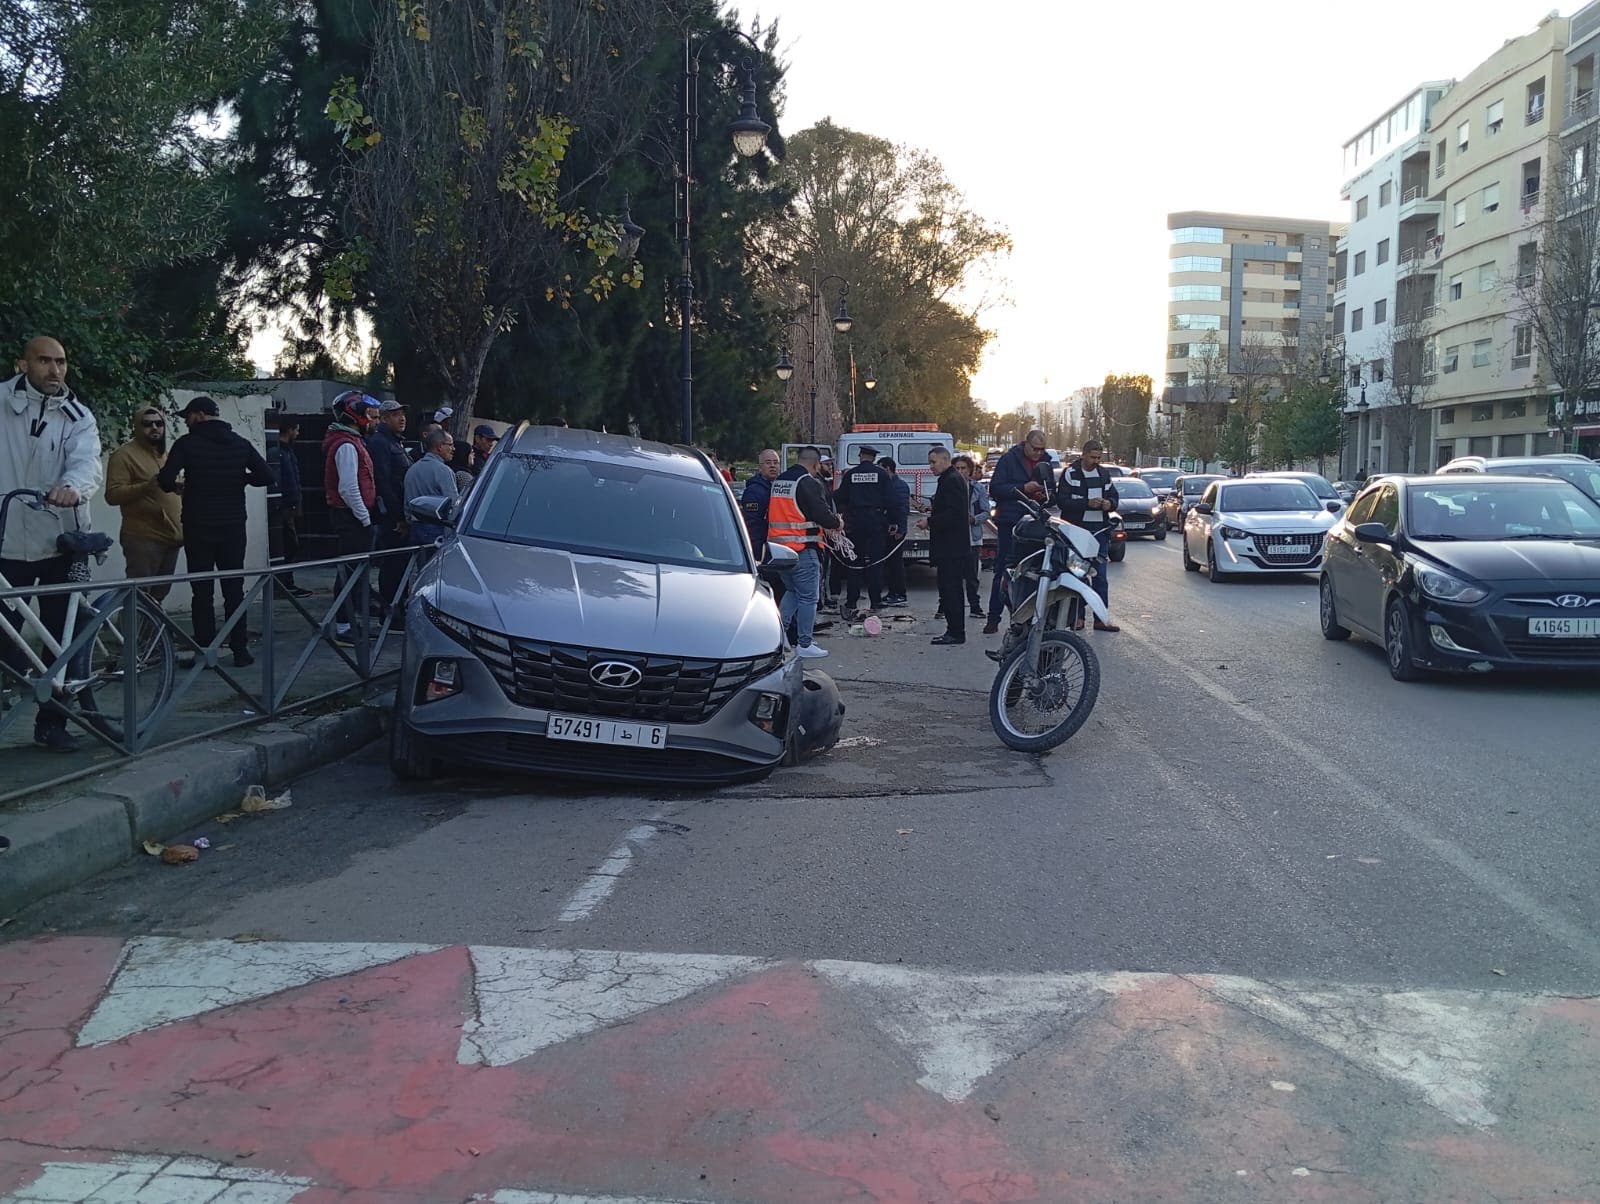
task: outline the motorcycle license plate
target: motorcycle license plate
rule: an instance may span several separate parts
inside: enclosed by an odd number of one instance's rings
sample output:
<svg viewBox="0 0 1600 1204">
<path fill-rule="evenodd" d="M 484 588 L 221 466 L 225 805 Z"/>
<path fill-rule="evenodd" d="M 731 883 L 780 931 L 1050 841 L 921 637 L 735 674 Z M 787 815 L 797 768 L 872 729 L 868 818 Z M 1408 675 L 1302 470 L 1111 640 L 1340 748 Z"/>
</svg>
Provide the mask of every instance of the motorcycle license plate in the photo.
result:
<svg viewBox="0 0 1600 1204">
<path fill-rule="evenodd" d="M 668 729 L 666 725 L 639 724 L 595 719 L 581 716 L 552 713 L 549 717 L 547 733 L 549 738 L 581 743 L 613 745 L 659 750 L 666 748 Z"/>
</svg>

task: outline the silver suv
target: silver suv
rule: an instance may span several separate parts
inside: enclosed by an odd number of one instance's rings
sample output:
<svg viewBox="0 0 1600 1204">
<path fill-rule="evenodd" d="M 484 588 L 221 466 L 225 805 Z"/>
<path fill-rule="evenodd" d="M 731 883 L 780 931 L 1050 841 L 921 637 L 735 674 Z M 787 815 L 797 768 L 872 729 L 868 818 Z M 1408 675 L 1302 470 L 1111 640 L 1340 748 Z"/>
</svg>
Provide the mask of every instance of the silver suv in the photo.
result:
<svg viewBox="0 0 1600 1204">
<path fill-rule="evenodd" d="M 1473 473 L 1525 476 L 1551 476 L 1568 481 L 1594 500 L 1600 501 L 1600 465 L 1584 456 L 1572 453 L 1555 453 L 1535 456 L 1501 457 L 1466 456 L 1454 459 L 1437 470 L 1439 474 Z"/>
<path fill-rule="evenodd" d="M 772 593 L 761 581 L 737 505 L 713 464 L 699 452 L 588 431 L 524 426 L 500 445 L 432 561 L 421 571 L 407 610 L 405 645 L 391 729 L 390 762 L 398 777 L 424 780 L 447 766 L 477 766 L 602 780 L 697 784 L 737 781 L 765 775 L 789 752 L 800 693 L 806 688 L 800 664 L 786 645 Z"/>
</svg>

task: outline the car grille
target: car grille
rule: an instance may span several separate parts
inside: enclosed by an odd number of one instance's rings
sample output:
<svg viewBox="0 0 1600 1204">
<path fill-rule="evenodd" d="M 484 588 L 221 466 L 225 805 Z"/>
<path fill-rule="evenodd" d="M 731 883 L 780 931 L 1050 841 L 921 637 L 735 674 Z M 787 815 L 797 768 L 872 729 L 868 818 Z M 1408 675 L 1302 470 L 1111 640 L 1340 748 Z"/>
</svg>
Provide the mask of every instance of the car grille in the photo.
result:
<svg viewBox="0 0 1600 1204">
<path fill-rule="evenodd" d="M 1586 666 L 1600 664 L 1600 638 L 1547 638 L 1527 635 L 1526 618 L 1508 617 L 1495 619 L 1507 650 L 1512 656 L 1530 661 L 1551 662 L 1557 661 Z"/>
<path fill-rule="evenodd" d="M 1320 534 L 1261 535 L 1253 536 L 1256 557 L 1267 565 L 1299 565 L 1314 559 L 1320 554 L 1323 538 Z M 1269 552 L 1269 547 L 1281 547 L 1292 546 L 1297 550 L 1292 553 Z"/>
<path fill-rule="evenodd" d="M 779 669 L 784 661 L 779 650 L 764 657 L 726 661 L 663 656 L 514 639 L 444 616 L 430 605 L 428 614 L 443 631 L 464 644 L 489 668 L 508 699 L 516 705 L 613 719 L 665 723 L 696 724 L 707 721 L 748 682 Z M 610 661 L 631 665 L 643 674 L 638 684 L 625 690 L 598 686 L 589 675 L 593 666 Z"/>
<path fill-rule="evenodd" d="M 716 754 L 688 749 L 646 750 L 595 746 L 550 739 L 540 735 L 491 732 L 453 735 L 444 744 L 451 756 L 479 766 L 580 778 L 661 783 L 726 783 L 742 780 L 763 772 L 767 767 Z"/>
</svg>

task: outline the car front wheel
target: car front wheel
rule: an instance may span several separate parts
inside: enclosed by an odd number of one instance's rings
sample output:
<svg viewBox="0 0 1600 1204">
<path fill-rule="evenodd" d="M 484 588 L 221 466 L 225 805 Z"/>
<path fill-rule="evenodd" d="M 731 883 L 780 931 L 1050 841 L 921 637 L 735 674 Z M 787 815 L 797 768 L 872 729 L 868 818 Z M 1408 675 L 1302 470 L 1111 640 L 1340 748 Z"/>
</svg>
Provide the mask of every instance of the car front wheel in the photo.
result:
<svg viewBox="0 0 1600 1204">
<path fill-rule="evenodd" d="M 1197 572 L 1200 565 L 1190 556 L 1186 535 L 1180 532 L 1181 550 L 1183 567 L 1186 572 Z"/>
<path fill-rule="evenodd" d="M 1419 680 L 1423 675 L 1414 662 L 1414 653 L 1410 619 L 1404 602 L 1399 597 L 1390 601 L 1385 613 L 1385 650 L 1391 675 L 1396 681 L 1409 682 Z"/>
<path fill-rule="evenodd" d="M 412 731 L 396 707 L 391 716 L 389 751 L 389 761 L 392 774 L 400 780 L 422 782 L 431 780 L 437 776 L 438 766 L 437 759 L 428 752 L 424 739 Z"/>
<path fill-rule="evenodd" d="M 1351 634 L 1350 630 L 1337 622 L 1337 616 L 1334 592 L 1330 577 L 1324 572 L 1319 581 L 1319 614 L 1321 629 L 1324 638 L 1331 641 L 1340 641 L 1348 639 Z"/>
<path fill-rule="evenodd" d="M 1207 550 L 1207 573 L 1209 580 L 1213 583 L 1222 583 L 1229 580 L 1229 575 L 1218 568 L 1214 541 L 1208 537 Z"/>
</svg>

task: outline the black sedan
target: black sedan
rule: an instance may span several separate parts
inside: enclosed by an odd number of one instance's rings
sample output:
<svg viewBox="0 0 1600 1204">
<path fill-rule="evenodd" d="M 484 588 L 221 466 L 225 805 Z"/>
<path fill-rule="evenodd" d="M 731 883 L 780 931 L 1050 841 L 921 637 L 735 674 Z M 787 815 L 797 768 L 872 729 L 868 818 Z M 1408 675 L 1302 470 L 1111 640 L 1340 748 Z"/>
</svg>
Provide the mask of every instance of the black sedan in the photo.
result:
<svg viewBox="0 0 1600 1204">
<path fill-rule="evenodd" d="M 1117 479 L 1118 504 L 1117 509 L 1123 520 L 1123 529 L 1129 538 L 1148 536 L 1157 540 L 1164 540 L 1167 535 L 1166 517 L 1160 502 L 1150 485 L 1137 477 L 1128 476 Z"/>
<path fill-rule="evenodd" d="M 1318 599 L 1322 632 L 1330 640 L 1343 640 L 1354 631 L 1384 647 L 1393 678 L 1411 681 L 1431 670 L 1486 672 L 1495 669 L 1595 670 L 1600 667 L 1600 505 L 1569 483 L 1554 478 L 1519 478 L 1466 474 L 1378 478 L 1365 487 L 1327 538 Z"/>
</svg>

